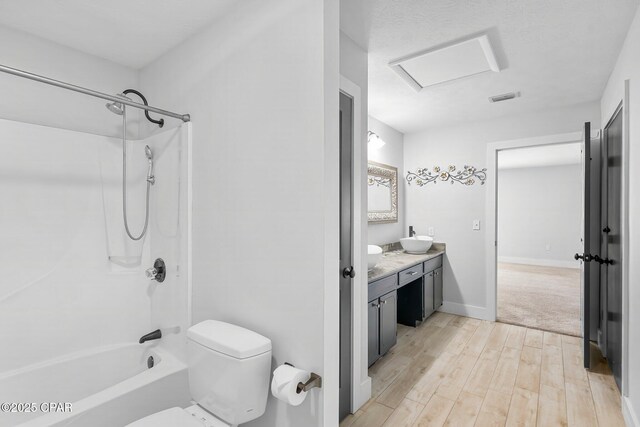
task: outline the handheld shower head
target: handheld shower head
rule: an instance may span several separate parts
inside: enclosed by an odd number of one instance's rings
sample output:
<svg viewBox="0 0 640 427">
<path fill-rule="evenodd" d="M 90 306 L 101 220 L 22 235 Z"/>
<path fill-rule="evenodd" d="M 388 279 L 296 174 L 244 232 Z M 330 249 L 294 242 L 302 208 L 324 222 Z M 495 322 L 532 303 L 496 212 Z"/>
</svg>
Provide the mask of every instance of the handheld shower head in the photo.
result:
<svg viewBox="0 0 640 427">
<path fill-rule="evenodd" d="M 156 184 L 155 183 L 155 177 L 153 171 L 153 153 L 149 145 L 145 145 L 145 154 L 148 160 L 149 166 L 147 176 L 147 182 L 152 185 Z"/>
</svg>

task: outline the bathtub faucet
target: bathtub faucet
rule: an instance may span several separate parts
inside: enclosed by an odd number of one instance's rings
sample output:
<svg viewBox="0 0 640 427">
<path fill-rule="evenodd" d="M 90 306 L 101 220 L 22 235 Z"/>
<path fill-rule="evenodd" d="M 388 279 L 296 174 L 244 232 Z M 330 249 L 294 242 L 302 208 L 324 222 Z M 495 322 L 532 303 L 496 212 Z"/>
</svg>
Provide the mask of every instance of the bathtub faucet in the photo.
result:
<svg viewBox="0 0 640 427">
<path fill-rule="evenodd" d="M 140 345 L 141 344 L 147 341 L 160 339 L 162 337 L 162 333 L 160 329 L 158 329 L 154 331 L 142 336 L 139 340 Z"/>
</svg>

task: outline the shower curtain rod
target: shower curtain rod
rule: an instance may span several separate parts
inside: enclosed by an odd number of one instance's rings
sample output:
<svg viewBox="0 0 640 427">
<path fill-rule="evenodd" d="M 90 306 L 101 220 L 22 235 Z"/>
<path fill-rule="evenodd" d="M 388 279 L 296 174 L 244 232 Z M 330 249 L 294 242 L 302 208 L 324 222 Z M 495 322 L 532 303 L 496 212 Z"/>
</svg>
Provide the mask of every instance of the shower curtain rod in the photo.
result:
<svg viewBox="0 0 640 427">
<path fill-rule="evenodd" d="M 6 73 L 36 81 L 69 90 L 81 93 L 113 102 L 120 103 L 133 107 L 182 120 L 184 122 L 190 122 L 190 114 L 180 114 L 135 102 L 130 100 L 81 87 L 45 77 L 24 71 L 6 66 L 0 64 L 0 71 Z"/>
</svg>

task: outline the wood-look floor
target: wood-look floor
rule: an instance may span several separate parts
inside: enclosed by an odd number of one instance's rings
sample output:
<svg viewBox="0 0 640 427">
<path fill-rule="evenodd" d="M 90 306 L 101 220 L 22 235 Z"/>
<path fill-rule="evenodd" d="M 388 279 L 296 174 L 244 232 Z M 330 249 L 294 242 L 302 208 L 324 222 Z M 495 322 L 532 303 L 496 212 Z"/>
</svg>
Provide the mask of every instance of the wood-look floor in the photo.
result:
<svg viewBox="0 0 640 427">
<path fill-rule="evenodd" d="M 582 367 L 581 342 L 579 338 L 512 325 L 477 320 L 438 312 L 417 328 L 399 326 L 398 343 L 389 353 L 370 368 L 369 373 L 372 378 L 372 399 L 355 414 L 349 416 L 341 423 L 340 427 L 467 426 L 604 426 L 609 427 L 624 426 L 618 390 L 606 364 L 601 360 L 591 372 Z"/>
</svg>

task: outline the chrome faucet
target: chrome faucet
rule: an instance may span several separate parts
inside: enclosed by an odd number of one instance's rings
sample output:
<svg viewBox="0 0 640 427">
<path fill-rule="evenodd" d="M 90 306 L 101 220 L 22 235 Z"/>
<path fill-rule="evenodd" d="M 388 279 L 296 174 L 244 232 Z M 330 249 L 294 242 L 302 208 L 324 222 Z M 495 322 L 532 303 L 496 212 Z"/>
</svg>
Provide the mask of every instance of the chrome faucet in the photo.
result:
<svg viewBox="0 0 640 427">
<path fill-rule="evenodd" d="M 409 226 L 409 237 L 414 237 L 416 234 L 415 230 L 414 230 L 413 226 Z"/>
</svg>

